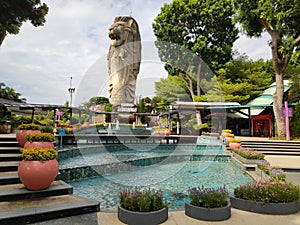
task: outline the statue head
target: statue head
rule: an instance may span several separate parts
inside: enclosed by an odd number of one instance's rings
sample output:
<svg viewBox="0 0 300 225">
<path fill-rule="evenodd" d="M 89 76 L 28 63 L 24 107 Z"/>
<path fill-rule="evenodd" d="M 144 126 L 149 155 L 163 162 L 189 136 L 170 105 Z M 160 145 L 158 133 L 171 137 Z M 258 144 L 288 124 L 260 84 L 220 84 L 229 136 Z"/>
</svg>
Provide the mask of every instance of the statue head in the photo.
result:
<svg viewBox="0 0 300 225">
<path fill-rule="evenodd" d="M 111 46 L 117 47 L 125 43 L 140 41 L 140 37 L 138 25 L 136 21 L 131 17 L 127 16 L 120 16 L 115 18 L 114 23 L 109 29 L 109 33 L 108 33 L 111 40 Z"/>
</svg>

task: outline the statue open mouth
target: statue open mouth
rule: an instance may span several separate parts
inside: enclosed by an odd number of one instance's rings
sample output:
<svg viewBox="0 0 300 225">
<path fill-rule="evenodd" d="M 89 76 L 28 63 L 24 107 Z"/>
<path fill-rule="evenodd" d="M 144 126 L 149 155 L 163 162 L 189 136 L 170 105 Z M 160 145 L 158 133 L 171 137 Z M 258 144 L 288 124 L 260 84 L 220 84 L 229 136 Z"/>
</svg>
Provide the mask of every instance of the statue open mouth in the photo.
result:
<svg viewBox="0 0 300 225">
<path fill-rule="evenodd" d="M 111 40 L 116 40 L 116 41 L 120 40 L 120 36 L 116 35 L 118 34 L 113 33 L 109 33 L 109 36 Z"/>
</svg>

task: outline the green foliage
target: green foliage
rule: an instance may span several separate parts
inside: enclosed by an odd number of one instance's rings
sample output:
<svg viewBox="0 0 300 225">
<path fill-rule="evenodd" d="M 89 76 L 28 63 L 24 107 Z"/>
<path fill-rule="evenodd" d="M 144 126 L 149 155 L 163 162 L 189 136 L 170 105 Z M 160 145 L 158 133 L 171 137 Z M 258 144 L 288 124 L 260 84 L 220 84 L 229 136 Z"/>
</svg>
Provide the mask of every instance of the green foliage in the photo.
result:
<svg viewBox="0 0 300 225">
<path fill-rule="evenodd" d="M 300 124 L 300 109 L 299 107 L 295 107 L 293 110 L 293 115 L 290 119 L 290 128 L 291 136 L 294 137 L 300 137 L 300 128 L 299 130 Z"/>
<path fill-rule="evenodd" d="M 25 140 L 31 142 L 51 142 L 55 141 L 55 136 L 53 134 L 49 133 L 31 133 L 27 135 L 26 134 Z"/>
<path fill-rule="evenodd" d="M 109 99 L 105 97 L 99 96 L 95 96 L 97 97 L 93 97 L 88 101 L 83 104 L 83 106 L 85 109 L 89 109 L 92 105 L 93 106 L 101 104 L 105 104 L 109 103 Z"/>
<path fill-rule="evenodd" d="M 113 105 L 111 103 L 107 103 L 106 105 L 105 103 L 104 110 L 106 112 L 112 112 L 113 110 Z M 111 115 L 110 114 L 106 114 L 105 117 L 105 122 L 111 122 Z"/>
<path fill-rule="evenodd" d="M 41 130 L 41 126 L 36 124 L 31 123 L 33 124 L 23 124 L 19 125 L 17 129 L 20 130 Z"/>
<path fill-rule="evenodd" d="M 0 98 L 1 98 L 14 101 L 17 102 L 25 103 L 26 101 L 26 99 L 24 98 L 20 98 L 21 94 L 16 92 L 14 89 L 7 86 L 4 83 L 0 82 Z M 0 32 L 1 30 L 1 23 L 0 25 Z M 1 2 L 0 4 L 1 6 Z M 1 31 L 0 33 L 1 35 Z M 1 42 L 0 44 L 1 46 Z"/>
<path fill-rule="evenodd" d="M 255 150 L 246 148 L 242 148 L 238 149 L 235 149 L 234 152 L 235 153 L 241 156 L 246 159 L 255 160 L 263 160 L 265 156 L 265 155 Z"/>
<path fill-rule="evenodd" d="M 51 126 L 45 126 L 41 128 L 41 132 L 44 133 L 53 133 L 53 127 Z"/>
<path fill-rule="evenodd" d="M 128 190 L 121 191 L 119 194 L 119 200 L 120 206 L 128 210 L 132 211 L 143 212 L 147 212 L 156 211 L 166 207 L 168 206 L 163 202 L 162 192 L 148 189 L 149 190 L 143 190 L 135 189 L 134 191 Z"/>
<path fill-rule="evenodd" d="M 234 13 L 233 7 L 230 0 L 214 1 L 202 0 L 198 1 L 182 0 L 173 0 L 171 4 L 166 4 L 161 8 L 161 12 L 157 16 L 152 26 L 158 41 L 162 41 L 170 43 L 175 43 L 185 48 L 190 50 L 203 59 L 211 68 L 227 62 L 231 57 L 231 51 L 233 43 L 237 38 L 238 31 L 233 22 L 232 17 Z M 164 46 L 160 46 L 160 56 L 164 62 L 173 64 L 169 60 L 175 49 L 163 49 Z"/>
<path fill-rule="evenodd" d="M 54 149 L 44 148 L 22 148 L 21 151 L 21 158 L 25 161 L 38 161 L 45 162 L 45 161 L 54 159 L 58 156 L 58 152 Z"/>
<path fill-rule="evenodd" d="M 195 206 L 209 208 L 218 208 L 225 207 L 228 203 L 228 192 L 225 187 L 213 188 L 205 188 L 203 185 L 200 189 L 200 187 L 196 188 L 190 188 L 189 191 L 189 196 L 191 200 L 191 204 Z"/>
<path fill-rule="evenodd" d="M 45 3 L 41 4 L 40 0 L 26 0 L 28 1 L 20 0 L 13 0 L 15 1 L 7 0 L 1 0 L 0 5 L 0 46 L 6 35 L 7 34 L 17 34 L 19 31 L 22 24 L 28 20 L 35 26 L 42 26 L 45 22 L 45 17 L 48 12 L 48 8 Z"/>
<path fill-rule="evenodd" d="M 241 199 L 250 200 L 263 203 L 286 203 L 298 201 L 300 200 L 300 187 L 291 183 L 275 180 L 277 181 L 264 181 L 260 180 L 262 181 L 254 182 L 249 184 L 243 185 L 234 189 L 234 196 Z"/>
<path fill-rule="evenodd" d="M 265 161 L 257 163 L 257 168 L 261 170 L 269 176 L 270 176 L 270 179 L 274 181 L 278 180 L 281 181 L 286 181 L 286 176 L 283 170 L 279 168 L 272 167 L 268 161 Z"/>
</svg>

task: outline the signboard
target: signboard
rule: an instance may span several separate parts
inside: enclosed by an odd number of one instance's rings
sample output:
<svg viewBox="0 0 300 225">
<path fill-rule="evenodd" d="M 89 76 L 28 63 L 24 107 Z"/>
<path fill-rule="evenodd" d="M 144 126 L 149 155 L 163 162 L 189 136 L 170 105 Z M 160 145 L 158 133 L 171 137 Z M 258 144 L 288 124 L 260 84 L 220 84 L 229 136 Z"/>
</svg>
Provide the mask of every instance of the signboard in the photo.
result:
<svg viewBox="0 0 300 225">
<path fill-rule="evenodd" d="M 281 108 L 281 115 L 282 117 L 286 117 L 286 110 L 283 106 L 283 108 Z M 288 117 L 292 117 L 292 108 L 288 108 Z"/>
</svg>

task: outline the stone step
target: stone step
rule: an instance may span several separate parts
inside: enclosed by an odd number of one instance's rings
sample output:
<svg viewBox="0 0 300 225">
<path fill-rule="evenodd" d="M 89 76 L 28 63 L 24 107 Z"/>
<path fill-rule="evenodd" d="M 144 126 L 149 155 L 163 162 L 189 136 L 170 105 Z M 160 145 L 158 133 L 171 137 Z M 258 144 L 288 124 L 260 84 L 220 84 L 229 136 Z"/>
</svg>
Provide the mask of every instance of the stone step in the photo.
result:
<svg viewBox="0 0 300 225">
<path fill-rule="evenodd" d="M 1 145 L 0 150 L 0 154 L 11 153 L 19 153 L 20 155 L 20 147 L 2 147 Z"/>
<path fill-rule="evenodd" d="M 0 186 L 0 202 L 7 201 L 12 201 L 26 199 L 31 199 L 45 197 L 57 195 L 63 195 L 72 194 L 73 192 L 73 187 L 66 183 L 60 180 L 58 181 L 53 181 L 49 188 L 43 190 L 33 191 L 27 190 L 23 184 L 14 184 L 4 185 Z"/>
<path fill-rule="evenodd" d="M 0 162 L 0 172 L 16 171 L 17 171 L 20 161 L 3 161 L 5 162 Z"/>
<path fill-rule="evenodd" d="M 8 153 L 6 154 L 0 154 L 0 162 L 13 161 L 21 161 L 21 158 L 20 153 Z"/>
<path fill-rule="evenodd" d="M 21 182 L 18 176 L 18 172 L 16 171 L 11 172 L 13 171 L 9 172 L 1 172 L 0 175 L 0 185 L 15 184 L 21 183 Z"/>
<path fill-rule="evenodd" d="M 62 195 L 58 196 L 54 196 L 32 199 L 28 199 L 5 202 L 0 202 L 0 225 L 27 224 L 55 219 L 60 218 L 91 213 L 100 212 L 100 206 L 99 202 L 92 200 L 74 196 L 72 195 Z"/>
<path fill-rule="evenodd" d="M 16 141 L 4 141 L 0 140 L 0 146 L 3 147 L 20 147 L 19 143 Z"/>
</svg>

